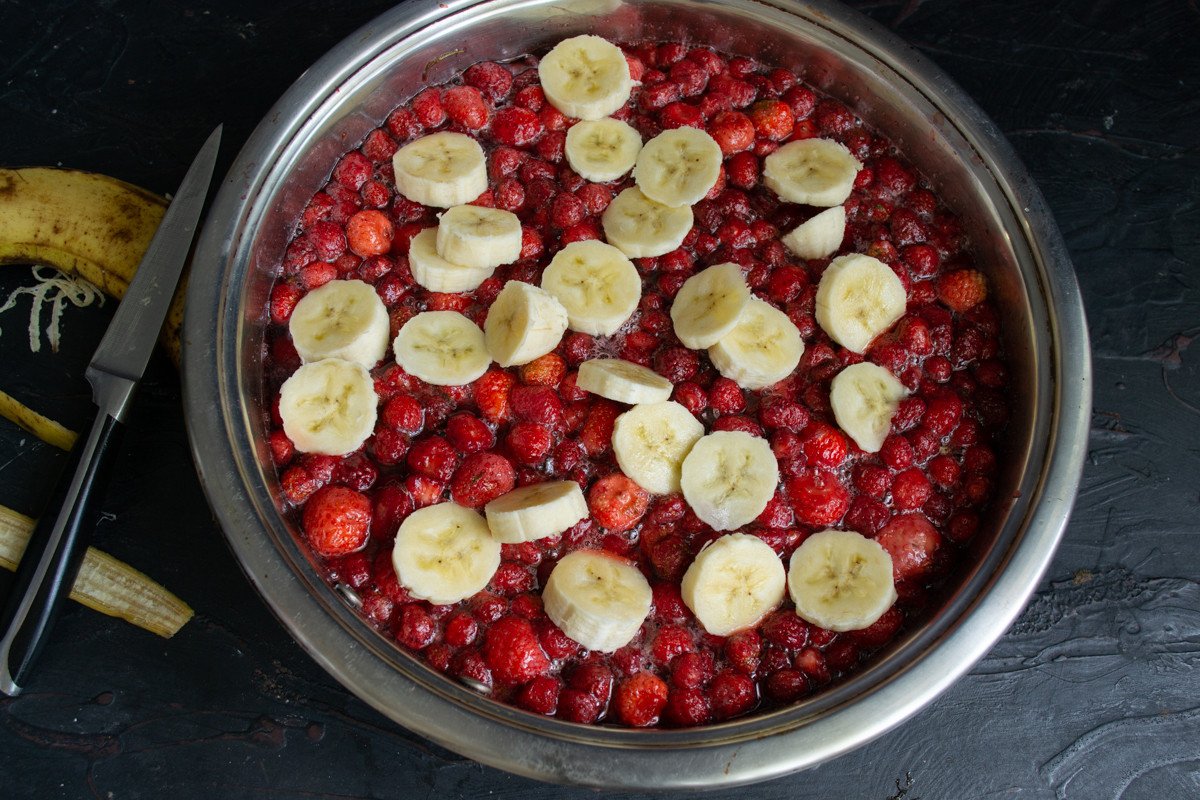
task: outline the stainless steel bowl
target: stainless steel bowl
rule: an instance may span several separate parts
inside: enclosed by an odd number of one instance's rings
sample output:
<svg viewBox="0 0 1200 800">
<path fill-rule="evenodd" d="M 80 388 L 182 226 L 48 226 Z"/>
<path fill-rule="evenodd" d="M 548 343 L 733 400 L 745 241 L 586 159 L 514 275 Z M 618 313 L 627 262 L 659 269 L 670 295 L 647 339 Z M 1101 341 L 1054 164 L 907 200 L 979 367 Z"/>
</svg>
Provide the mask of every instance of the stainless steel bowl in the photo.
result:
<svg viewBox="0 0 1200 800">
<path fill-rule="evenodd" d="M 704 787 L 748 783 L 811 766 L 875 738 L 920 710 L 984 655 L 1018 614 L 1039 582 L 1064 529 L 1083 463 L 1090 412 L 1090 363 L 1082 303 L 1065 247 L 1040 194 L 995 126 L 945 75 L 909 46 L 856 13 L 825 0 L 802 4 L 779 0 L 452 0 L 443 4 L 424 0 L 393 9 L 336 47 L 296 82 L 253 133 L 224 182 L 204 228 L 194 263 L 184 331 L 184 377 L 190 441 L 207 495 L 246 574 L 301 645 L 347 688 L 401 725 L 480 762 L 541 779 L 613 787 Z M 648 731 L 577 725 L 532 715 L 491 701 L 424 666 L 359 620 L 350 606 L 324 582 L 276 509 L 278 486 L 265 446 L 267 413 L 261 378 L 265 298 L 293 222 L 341 153 L 353 146 L 401 100 L 479 60 L 517 57 L 584 31 L 619 40 L 683 40 L 795 69 L 892 138 L 960 214 L 995 288 L 1010 365 L 1014 414 L 991 523 L 977 538 L 976 560 L 933 617 L 852 678 L 791 708 L 694 730 Z"/>
</svg>

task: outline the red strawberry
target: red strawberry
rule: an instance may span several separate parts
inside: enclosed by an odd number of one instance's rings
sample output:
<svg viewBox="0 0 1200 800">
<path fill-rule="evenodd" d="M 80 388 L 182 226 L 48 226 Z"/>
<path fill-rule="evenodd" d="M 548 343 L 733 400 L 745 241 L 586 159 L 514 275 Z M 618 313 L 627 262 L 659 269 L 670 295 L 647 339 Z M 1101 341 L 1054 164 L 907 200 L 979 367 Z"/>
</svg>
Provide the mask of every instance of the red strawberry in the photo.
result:
<svg viewBox="0 0 1200 800">
<path fill-rule="evenodd" d="M 636 525 L 645 513 L 649 504 L 649 494 L 624 474 L 615 473 L 602 479 L 592 486 L 588 494 L 588 505 L 592 515 L 602 526 L 611 531 L 618 532 L 628 530 Z"/>
<path fill-rule="evenodd" d="M 480 508 L 492 500 L 512 490 L 515 485 L 515 474 L 512 464 L 502 456 L 495 453 L 481 452 L 467 456 L 454 474 L 450 484 L 451 496 L 454 502 L 467 507 Z"/>
<path fill-rule="evenodd" d="M 849 506 L 849 492 L 832 472 L 819 471 L 808 473 L 789 479 L 786 485 L 787 493 L 798 521 L 804 524 L 814 526 L 832 525 L 842 518 Z"/>
<path fill-rule="evenodd" d="M 932 560 L 941 543 L 941 538 L 934 526 L 920 513 L 897 516 L 876 535 L 875 540 L 888 552 L 892 559 L 894 577 L 896 581 L 920 578 L 928 572 L 932 565 Z"/>
<path fill-rule="evenodd" d="M 494 369 L 488 371 L 474 383 L 474 393 L 475 401 L 483 417 L 491 422 L 503 422 L 509 415 L 509 395 L 515 380 L 512 376 L 502 370 Z"/>
<path fill-rule="evenodd" d="M 982 302 L 987 296 L 987 282 L 983 274 L 975 270 L 957 270 L 943 275 L 937 282 L 938 297 L 947 306 L 953 310 L 962 313 Z"/>
<path fill-rule="evenodd" d="M 340 486 L 329 486 L 320 490 L 309 499 L 303 514 L 303 528 L 313 550 L 323 557 L 330 558 L 344 555 L 361 549 L 367 542 L 372 517 L 370 500 L 362 493 Z"/>
<path fill-rule="evenodd" d="M 542 649 L 537 636 L 530 622 L 524 618 L 509 616 L 496 621 L 488 631 L 483 651 L 483 656 L 494 677 L 502 683 L 523 684 L 548 671 L 551 662 Z"/>
<path fill-rule="evenodd" d="M 614 704 L 617 716 L 628 725 L 639 727 L 651 726 L 657 721 L 667 702 L 668 687 L 659 677 L 647 672 L 640 672 L 623 681 L 617 688 Z"/>
</svg>

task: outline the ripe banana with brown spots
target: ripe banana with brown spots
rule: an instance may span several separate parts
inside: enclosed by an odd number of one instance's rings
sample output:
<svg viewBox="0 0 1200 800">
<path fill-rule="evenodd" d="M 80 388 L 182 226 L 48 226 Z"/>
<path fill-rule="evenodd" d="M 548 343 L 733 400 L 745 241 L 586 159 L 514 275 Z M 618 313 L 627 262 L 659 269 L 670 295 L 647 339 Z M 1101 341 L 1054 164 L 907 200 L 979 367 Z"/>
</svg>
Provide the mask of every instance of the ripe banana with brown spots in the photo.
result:
<svg viewBox="0 0 1200 800">
<path fill-rule="evenodd" d="M 122 298 L 166 210 L 167 200 L 150 192 L 112 177 L 80 170 L 56 168 L 0 169 L 0 264 L 45 264 L 95 284 L 105 295 Z M 187 279 L 186 272 L 174 297 L 160 339 L 178 366 L 180 351 L 180 333 Z"/>
</svg>

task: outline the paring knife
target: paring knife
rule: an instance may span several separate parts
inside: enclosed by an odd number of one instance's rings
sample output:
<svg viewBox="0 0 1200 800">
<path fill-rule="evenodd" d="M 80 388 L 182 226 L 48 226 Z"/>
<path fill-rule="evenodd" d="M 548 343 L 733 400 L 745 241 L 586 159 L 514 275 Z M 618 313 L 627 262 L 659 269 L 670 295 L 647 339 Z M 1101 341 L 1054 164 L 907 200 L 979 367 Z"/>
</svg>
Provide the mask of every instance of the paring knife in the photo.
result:
<svg viewBox="0 0 1200 800">
<path fill-rule="evenodd" d="M 70 594 L 98 514 L 98 508 L 132 398 L 156 343 L 195 234 L 214 171 L 222 130 L 218 125 L 196 156 L 159 226 L 85 373 L 99 410 L 86 440 L 73 449 L 45 513 L 40 519 L 19 564 L 12 590 L 0 619 L 0 690 L 11 696 L 20 693 L 45 642 L 61 604 Z"/>
</svg>

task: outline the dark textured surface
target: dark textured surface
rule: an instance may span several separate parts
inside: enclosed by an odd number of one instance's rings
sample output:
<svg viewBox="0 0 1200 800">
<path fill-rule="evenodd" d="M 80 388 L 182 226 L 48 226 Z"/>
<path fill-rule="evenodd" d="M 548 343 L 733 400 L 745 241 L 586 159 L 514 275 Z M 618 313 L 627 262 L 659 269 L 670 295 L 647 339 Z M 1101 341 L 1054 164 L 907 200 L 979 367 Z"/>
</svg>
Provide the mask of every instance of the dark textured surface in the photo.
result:
<svg viewBox="0 0 1200 800">
<path fill-rule="evenodd" d="M 856 752 L 807 772 L 712 798 L 1065 798 L 1151 800 L 1200 796 L 1200 342 L 1200 258 L 1200 11 L 1194 1 L 910 0 L 852 3 L 912 42 L 952 75 L 1009 136 L 1048 198 L 1074 258 L 1086 302 L 1094 351 L 1095 411 L 1084 483 L 1066 539 L 1031 606 L 987 658 L 937 702 L 897 730 Z M 135 407 L 95 543 L 155 577 L 195 607 L 197 617 L 169 642 L 72 604 L 61 621 L 26 694 L 0 700 L 0 798 L 470 797 L 589 798 L 594 792 L 538 784 L 468 762 L 398 728 L 345 692 L 290 640 L 243 578 L 211 519 L 189 459 L 175 374 L 158 355 Z M 163 193 L 173 190 L 209 129 L 226 122 L 223 168 L 273 101 L 304 68 L 388 3 L 270 2 L 0 2 L 0 164 L 73 166 L 106 172 Z M 114 305 L 65 311 L 61 352 L 28 352 L 28 300 L 0 317 L 0 388 L 76 428 L 89 403 L 81 371 Z M 0 424 L 0 503 L 31 513 L 39 509 L 63 455 L 5 423 Z M 0 298 L 32 280 L 26 267 L 0 271 Z"/>
</svg>

